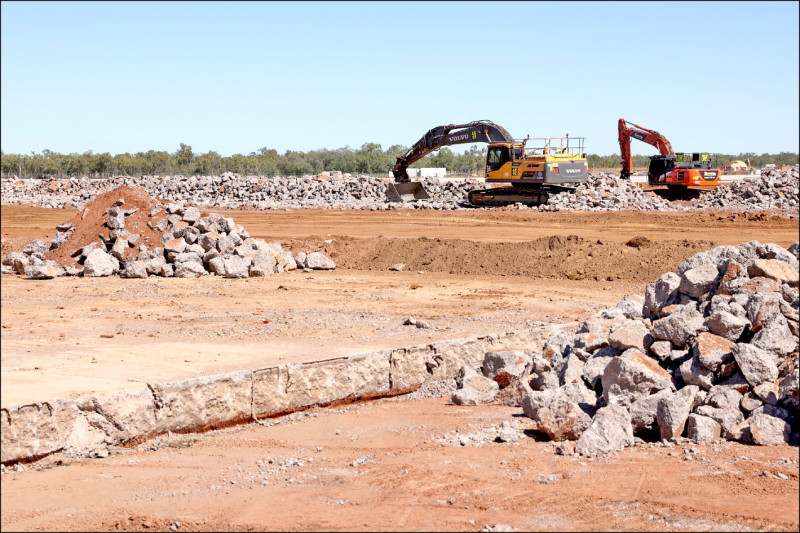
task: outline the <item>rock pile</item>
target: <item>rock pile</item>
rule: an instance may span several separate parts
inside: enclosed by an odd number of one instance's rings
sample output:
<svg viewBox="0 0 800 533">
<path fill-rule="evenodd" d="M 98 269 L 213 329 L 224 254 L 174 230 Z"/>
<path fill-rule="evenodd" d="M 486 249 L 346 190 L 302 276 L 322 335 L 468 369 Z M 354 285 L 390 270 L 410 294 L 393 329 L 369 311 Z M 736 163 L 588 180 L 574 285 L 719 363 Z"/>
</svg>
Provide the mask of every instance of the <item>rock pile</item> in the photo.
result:
<svg viewBox="0 0 800 533">
<path fill-rule="evenodd" d="M 587 211 L 615 211 L 622 210 L 665 211 L 674 209 L 667 200 L 658 196 L 653 191 L 645 192 L 630 180 L 622 179 L 617 176 L 596 175 L 591 174 L 587 182 L 579 186 L 572 192 L 564 192 L 551 196 L 547 204 L 537 207 L 542 211 L 580 210 Z"/>
<path fill-rule="evenodd" d="M 797 168 L 793 168 L 789 171 L 783 172 L 774 170 L 762 172 L 760 177 L 751 177 L 734 183 L 727 187 L 719 187 L 700 198 L 697 203 L 697 208 L 716 209 L 759 210 L 780 209 L 799 210 L 798 196 L 800 189 L 800 172 Z"/>
<path fill-rule="evenodd" d="M 236 278 L 263 276 L 295 269 L 330 270 L 335 268 L 334 262 L 320 252 L 294 254 L 283 249 L 280 244 L 252 238 L 244 227 L 236 223 L 232 218 L 213 213 L 204 215 L 197 207 L 157 201 L 140 189 L 121 187 L 99 196 L 71 221 L 58 226 L 58 231 L 50 243 L 37 239 L 26 246 L 23 252 L 12 252 L 3 259 L 4 271 L 12 271 L 34 279 L 48 279 L 64 275 L 77 275 L 95 277 L 115 275 L 131 278 L 145 278 L 151 275 L 167 277 L 192 278 L 208 275 Z"/>
<path fill-rule="evenodd" d="M 230 209 L 246 206 L 261 210 L 287 208 L 324 208 L 385 210 L 399 208 L 450 210 L 466 208 L 468 192 L 488 185 L 476 178 L 456 181 L 425 178 L 420 181 L 432 199 L 405 203 L 388 202 L 385 195 L 388 179 L 369 176 L 355 176 L 338 172 L 325 172 L 313 176 L 267 178 L 226 173 L 219 176 L 121 177 L 94 179 L 2 180 L 2 196 L 4 201 L 12 203 L 33 203 L 52 208 L 71 206 L 80 208 L 96 196 L 120 186 L 143 188 L 151 196 L 168 199 L 175 203 Z M 776 209 L 796 212 L 798 208 L 798 172 L 796 168 L 787 172 L 765 171 L 760 178 L 753 178 L 716 189 L 698 199 L 689 207 L 672 203 L 654 193 L 644 191 L 631 181 L 607 174 L 590 175 L 589 181 L 574 191 L 552 195 L 548 204 L 535 208 L 543 211 L 582 210 L 589 211 L 719 209 L 757 210 Z"/>
<path fill-rule="evenodd" d="M 432 199 L 405 204 L 391 203 L 386 200 L 387 179 L 368 176 L 354 176 L 347 174 L 325 172 L 314 176 L 262 178 L 253 176 L 243 177 L 230 173 L 219 176 L 173 176 L 166 178 L 147 176 L 138 178 L 126 177 L 92 180 L 83 179 L 55 180 L 2 180 L 2 198 L 9 203 L 32 203 L 51 208 L 70 206 L 80 208 L 95 196 L 121 186 L 142 188 L 151 196 L 168 199 L 176 203 L 231 209 L 246 206 L 261 210 L 284 208 L 324 208 L 385 210 L 401 206 L 420 209 L 459 209 L 464 202 L 469 191 L 486 185 L 477 180 L 453 181 L 440 181 L 434 177 L 421 180 Z"/>
<path fill-rule="evenodd" d="M 574 335 L 560 334 L 547 340 L 542 351 L 487 352 L 481 377 L 472 369 L 461 369 L 459 387 L 452 397 L 453 404 L 488 402 L 500 395 L 518 398 L 525 414 L 537 422 L 538 430 L 554 441 L 575 441 L 575 452 L 592 457 L 633 445 L 635 438 L 652 441 L 669 441 L 687 438 L 699 443 L 725 439 L 762 445 L 798 443 L 799 390 L 798 367 L 798 242 L 786 250 L 779 246 L 753 241 L 736 246 L 722 246 L 696 254 L 646 287 L 644 298 L 628 298 L 583 323 Z"/>
</svg>

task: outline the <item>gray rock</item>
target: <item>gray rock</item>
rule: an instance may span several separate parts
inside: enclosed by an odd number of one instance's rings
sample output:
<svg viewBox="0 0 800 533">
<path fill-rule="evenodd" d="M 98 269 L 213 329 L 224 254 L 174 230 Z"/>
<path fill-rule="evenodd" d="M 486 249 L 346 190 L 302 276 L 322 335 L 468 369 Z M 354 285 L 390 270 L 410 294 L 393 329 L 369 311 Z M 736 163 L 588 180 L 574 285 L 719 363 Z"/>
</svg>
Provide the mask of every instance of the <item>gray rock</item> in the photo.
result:
<svg viewBox="0 0 800 533">
<path fill-rule="evenodd" d="M 610 345 L 614 348 L 622 352 L 628 349 L 633 348 L 643 352 L 645 351 L 644 344 L 644 337 L 648 332 L 646 326 L 640 322 L 629 321 L 613 329 L 610 333 L 608 339 Z"/>
<path fill-rule="evenodd" d="M 718 267 L 714 264 L 704 264 L 685 271 L 681 276 L 680 280 L 679 291 L 696 298 L 700 297 L 704 294 L 709 292 L 716 287 L 720 278 Z"/>
<path fill-rule="evenodd" d="M 125 226 L 125 222 L 124 215 L 120 214 L 119 216 L 111 216 L 106 223 L 106 226 L 111 229 L 123 229 Z"/>
<path fill-rule="evenodd" d="M 608 319 L 619 318 L 637 319 L 642 317 L 642 303 L 643 302 L 627 298 L 619 302 L 612 307 L 607 309 L 601 313 L 601 317 Z"/>
<path fill-rule="evenodd" d="M 744 417 L 739 409 L 723 409 L 706 405 L 695 408 L 695 413 L 699 415 L 708 417 L 716 421 L 721 427 L 723 437 L 727 439 L 732 439 L 736 438 L 734 431 L 737 425 L 744 421 Z"/>
<path fill-rule="evenodd" d="M 451 403 L 458 405 L 477 405 L 490 402 L 496 397 L 499 390 L 499 385 L 493 380 L 478 374 L 472 367 L 462 366 L 456 377 L 459 389 L 451 396 Z"/>
<path fill-rule="evenodd" d="M 507 386 L 512 380 L 517 379 L 522 376 L 525 371 L 532 363 L 531 355 L 527 351 L 521 350 L 503 350 L 486 352 L 484 358 L 482 368 L 482 372 L 485 377 L 496 380 L 501 388 Z"/>
<path fill-rule="evenodd" d="M 54 237 L 51 242 L 50 247 L 51 249 L 55 249 L 60 247 L 72 237 L 73 232 L 65 231 L 63 232 L 58 232 Z"/>
<path fill-rule="evenodd" d="M 764 382 L 753 388 L 753 393 L 764 403 L 772 405 L 777 405 L 779 401 L 779 386 L 778 382 Z"/>
<path fill-rule="evenodd" d="M 692 348 L 693 355 L 699 362 L 702 366 L 711 371 L 716 371 L 722 363 L 732 359 L 731 349 L 735 344 L 726 338 L 706 332 L 701 332 L 696 338 Z"/>
<path fill-rule="evenodd" d="M 661 399 L 671 396 L 673 393 L 670 389 L 665 389 L 650 395 L 639 399 L 632 403 L 629 409 L 633 431 L 636 433 L 646 433 L 650 431 L 656 421 L 658 404 Z"/>
<path fill-rule="evenodd" d="M 711 388 L 708 395 L 705 400 L 705 404 L 709 405 L 716 408 L 737 410 L 742 402 L 743 396 L 740 392 L 730 386 L 716 385 Z"/>
<path fill-rule="evenodd" d="M 179 263 L 177 261 L 174 266 L 174 277 L 179 278 L 196 278 L 206 274 L 206 272 L 201 261 L 184 261 Z"/>
<path fill-rule="evenodd" d="M 783 420 L 763 413 L 759 413 L 748 418 L 751 436 L 754 443 L 761 445 L 780 445 L 789 442 L 791 432 L 791 428 L 790 424 Z"/>
<path fill-rule="evenodd" d="M 250 268 L 250 276 L 267 276 L 273 273 L 276 265 L 276 261 L 272 254 L 263 252 L 258 252 L 253 256 Z"/>
<path fill-rule="evenodd" d="M 782 356 L 797 351 L 798 345 L 798 339 L 796 335 L 792 334 L 788 321 L 782 314 L 778 314 L 774 319 L 756 333 L 751 342 L 753 346 L 760 348 L 776 356 Z"/>
<path fill-rule="evenodd" d="M 2 263 L 5 264 L 10 265 L 14 272 L 20 274 L 24 274 L 25 272 L 24 268 L 30 264 L 28 255 L 20 252 L 10 252 L 6 257 Z"/>
<path fill-rule="evenodd" d="M 664 361 L 670 358 L 672 351 L 672 346 L 671 342 L 667 341 L 657 341 L 652 343 L 648 351 L 653 355 L 660 361 Z"/>
<path fill-rule="evenodd" d="M 685 428 L 686 421 L 690 413 L 690 405 L 681 395 L 673 394 L 659 400 L 657 407 L 657 421 L 662 440 L 671 440 L 681 436 Z"/>
<path fill-rule="evenodd" d="M 706 329 L 703 316 L 699 313 L 692 303 L 681 306 L 666 317 L 653 321 L 652 334 L 655 339 L 662 340 L 669 340 L 674 345 L 678 347 L 684 347 L 690 339 Z"/>
<path fill-rule="evenodd" d="M 648 285 L 645 292 L 645 301 L 643 307 L 643 316 L 654 319 L 661 317 L 661 310 L 665 307 L 677 303 L 678 299 L 678 289 L 680 285 L 681 279 L 678 275 L 672 272 L 667 272 L 661 276 L 654 282 Z"/>
<path fill-rule="evenodd" d="M 779 381 L 779 395 L 780 403 L 787 408 L 796 412 L 800 409 L 800 390 L 798 372 L 798 368 L 796 365 L 795 368 Z"/>
<path fill-rule="evenodd" d="M 163 269 L 166 264 L 166 260 L 163 256 L 159 256 L 153 257 L 144 261 L 144 265 L 146 270 L 148 274 L 159 275 L 163 275 Z"/>
<path fill-rule="evenodd" d="M 798 270 L 797 265 L 793 266 L 786 262 L 774 259 L 757 259 L 748 266 L 748 273 L 751 278 L 761 276 L 777 280 L 783 283 L 787 283 L 791 285 L 798 286 Z"/>
<path fill-rule="evenodd" d="M 146 265 L 146 261 L 134 260 L 130 260 L 125 263 L 125 267 L 123 272 L 123 276 L 127 278 L 148 278 L 148 273 Z"/>
<path fill-rule="evenodd" d="M 50 279 L 64 275 L 64 270 L 55 261 L 47 261 L 37 265 L 29 265 L 24 268 L 25 276 L 31 279 Z"/>
<path fill-rule="evenodd" d="M 301 251 L 295 254 L 294 258 L 298 268 L 302 269 L 307 268 L 308 268 L 306 263 L 307 255 L 306 253 Z"/>
<path fill-rule="evenodd" d="M 619 356 L 620 352 L 613 347 L 607 346 L 596 351 L 583 366 L 582 371 L 582 378 L 588 383 L 591 388 L 595 388 L 599 380 L 602 376 L 606 367 L 613 357 Z"/>
<path fill-rule="evenodd" d="M 116 273 L 119 269 L 118 261 L 111 255 L 100 249 L 93 249 L 87 256 L 83 264 L 84 270 L 84 276 L 95 277 L 99 277 L 110 276 Z"/>
<path fill-rule="evenodd" d="M 697 443 L 711 443 L 721 437 L 721 427 L 714 419 L 704 416 L 696 414 L 690 414 L 688 418 L 687 437 Z"/>
<path fill-rule="evenodd" d="M 665 389 L 674 390 L 670 374 L 642 352 L 631 349 L 612 359 L 606 367 L 602 376 L 603 398 L 608 405 L 617 403 L 627 406 L 639 399 Z"/>
<path fill-rule="evenodd" d="M 405 264 L 401 263 L 391 265 L 388 269 L 388 270 L 393 271 L 401 271 L 405 268 Z"/>
<path fill-rule="evenodd" d="M 743 375 L 749 384 L 753 387 L 757 386 L 766 381 L 775 381 L 778 377 L 778 369 L 775 363 L 772 355 L 768 352 L 752 344 L 738 343 L 732 349 L 733 355 Z"/>
<path fill-rule="evenodd" d="M 620 405 L 609 405 L 598 410 L 594 417 L 590 426 L 581 435 L 576 444 L 576 452 L 582 455 L 592 457 L 614 451 L 622 450 L 623 448 L 634 444 L 633 431 L 630 416 L 627 409 Z"/>
<path fill-rule="evenodd" d="M 191 224 L 195 222 L 200 219 L 200 211 L 195 207 L 188 207 L 183 210 L 182 216 L 182 220 L 187 222 Z"/>
<path fill-rule="evenodd" d="M 164 249 L 167 254 L 171 253 L 178 254 L 183 253 L 186 248 L 187 244 L 185 240 L 181 238 L 176 238 L 164 242 Z"/>
<path fill-rule="evenodd" d="M 557 395 L 550 402 L 536 410 L 533 418 L 537 423 L 537 428 L 549 436 L 552 441 L 575 440 L 592 424 L 592 417 L 577 404 Z"/>
<path fill-rule="evenodd" d="M 308 254 L 306 263 L 308 268 L 316 270 L 332 270 L 336 268 L 335 263 L 330 259 L 320 252 L 313 252 Z"/>
<path fill-rule="evenodd" d="M 50 249 L 50 246 L 46 243 L 39 239 L 35 239 L 23 248 L 23 253 L 30 255 L 35 253 L 44 254 Z"/>
<path fill-rule="evenodd" d="M 750 325 L 750 321 L 743 317 L 737 316 L 729 312 L 721 311 L 715 311 L 705 321 L 706 327 L 714 334 L 725 338 L 731 341 L 735 342 L 739 340 L 746 327 Z"/>
</svg>

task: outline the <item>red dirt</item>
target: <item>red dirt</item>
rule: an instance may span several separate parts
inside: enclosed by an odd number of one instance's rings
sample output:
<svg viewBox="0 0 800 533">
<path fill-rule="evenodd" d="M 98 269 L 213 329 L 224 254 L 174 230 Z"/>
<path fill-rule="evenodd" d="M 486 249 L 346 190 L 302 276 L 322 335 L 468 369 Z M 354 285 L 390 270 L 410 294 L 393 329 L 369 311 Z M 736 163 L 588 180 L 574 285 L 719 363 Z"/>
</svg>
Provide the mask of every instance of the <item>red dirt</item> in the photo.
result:
<svg viewBox="0 0 800 533">
<path fill-rule="evenodd" d="M 72 238 L 58 248 L 48 252 L 45 258 L 53 260 L 64 266 L 75 266 L 76 260 L 70 256 L 75 251 L 93 242 L 101 242 L 99 238 L 100 233 L 107 239 L 111 231 L 105 224 L 109 219 L 108 209 L 119 199 L 123 199 L 124 203 L 121 207 L 126 210 L 139 209 L 134 214 L 125 217 L 125 230 L 133 234 L 139 234 L 142 242 L 150 249 L 161 244 L 161 233 L 148 227 L 147 222 L 156 223 L 160 218 L 164 218 L 165 214 L 163 210 L 151 218 L 150 213 L 153 208 L 161 206 L 161 201 L 153 198 L 142 189 L 122 186 L 98 196 L 79 213 L 69 220 L 75 228 Z M 138 246 L 126 250 L 125 257 L 138 255 Z"/>
</svg>

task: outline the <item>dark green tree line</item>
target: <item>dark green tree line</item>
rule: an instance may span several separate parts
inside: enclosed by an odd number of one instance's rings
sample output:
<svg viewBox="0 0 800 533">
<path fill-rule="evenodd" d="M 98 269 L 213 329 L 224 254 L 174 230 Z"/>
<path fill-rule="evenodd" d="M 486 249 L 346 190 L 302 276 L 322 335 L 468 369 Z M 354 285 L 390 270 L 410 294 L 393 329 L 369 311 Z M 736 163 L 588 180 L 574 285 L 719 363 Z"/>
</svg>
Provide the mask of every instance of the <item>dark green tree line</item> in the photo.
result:
<svg viewBox="0 0 800 533">
<path fill-rule="evenodd" d="M 356 150 L 348 146 L 332 150 L 326 149 L 312 150 L 307 152 L 288 150 L 282 155 L 266 146 L 246 155 L 239 153 L 224 157 L 214 151 L 199 154 L 194 153 L 191 146 L 181 143 L 175 152 L 151 150 L 144 152 L 115 154 L 92 152 L 62 154 L 46 149 L 40 153 L 20 154 L 0 152 L 0 167 L 3 176 L 34 177 L 78 177 L 85 176 L 102 178 L 121 175 L 135 176 L 152 175 L 217 175 L 225 172 L 266 177 L 315 174 L 325 171 L 338 171 L 354 174 L 388 175 L 398 156 L 408 149 L 403 145 L 394 145 L 385 150 L 377 143 L 365 143 Z M 486 148 L 474 145 L 461 154 L 446 147 L 419 160 L 410 167 L 445 167 L 450 174 L 482 176 L 485 163 Z M 719 163 L 723 166 L 736 158 L 748 162 L 754 167 L 762 167 L 767 164 L 790 165 L 798 163 L 798 153 L 782 152 L 778 154 L 741 153 L 737 155 L 720 154 Z M 620 154 L 601 156 L 590 153 L 587 157 L 590 168 L 620 168 Z M 647 168 L 649 156 L 633 155 L 634 167 Z"/>
</svg>

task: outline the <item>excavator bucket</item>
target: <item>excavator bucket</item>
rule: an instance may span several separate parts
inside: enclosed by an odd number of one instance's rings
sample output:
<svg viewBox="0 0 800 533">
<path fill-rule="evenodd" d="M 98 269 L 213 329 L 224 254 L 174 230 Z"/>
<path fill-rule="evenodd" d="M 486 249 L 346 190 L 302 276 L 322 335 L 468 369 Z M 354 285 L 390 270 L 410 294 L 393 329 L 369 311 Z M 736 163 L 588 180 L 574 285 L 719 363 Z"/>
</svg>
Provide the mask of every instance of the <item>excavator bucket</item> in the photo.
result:
<svg viewBox="0 0 800 533">
<path fill-rule="evenodd" d="M 403 183 L 389 182 L 387 186 L 386 193 L 387 200 L 391 202 L 404 202 L 430 199 L 430 196 L 420 182 L 407 182 Z"/>
</svg>

